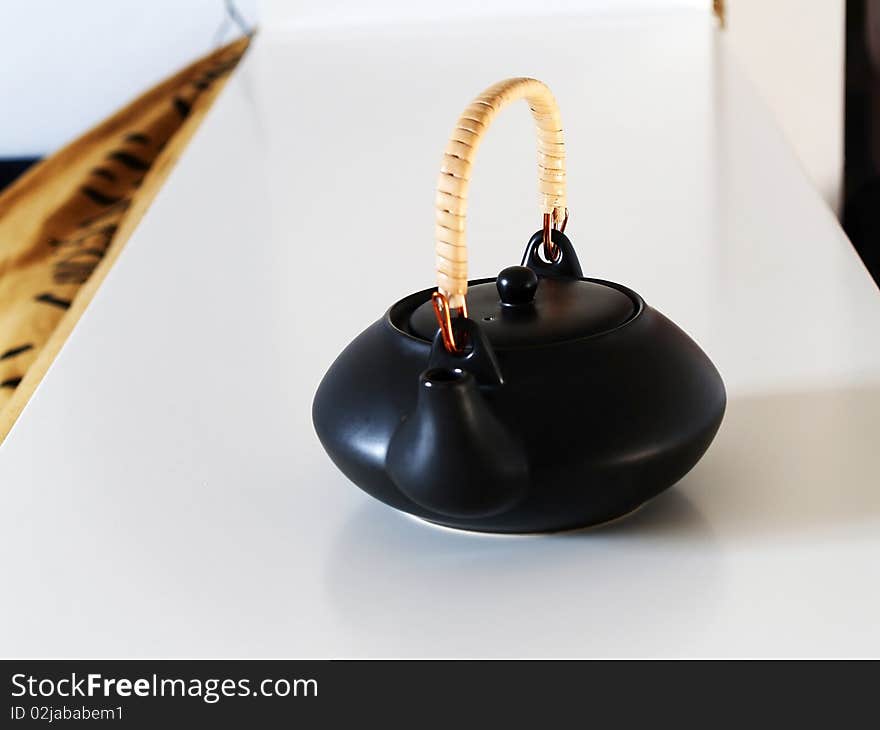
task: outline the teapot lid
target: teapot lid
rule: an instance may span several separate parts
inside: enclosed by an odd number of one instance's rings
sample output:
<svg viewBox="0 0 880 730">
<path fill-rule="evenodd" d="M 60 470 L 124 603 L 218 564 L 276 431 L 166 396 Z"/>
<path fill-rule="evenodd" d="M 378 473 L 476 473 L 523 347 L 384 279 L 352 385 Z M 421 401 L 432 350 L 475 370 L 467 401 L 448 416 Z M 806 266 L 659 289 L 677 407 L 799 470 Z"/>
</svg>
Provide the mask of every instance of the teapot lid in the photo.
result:
<svg viewBox="0 0 880 730">
<path fill-rule="evenodd" d="M 627 293 L 605 282 L 576 278 L 538 277 L 532 269 L 524 266 L 513 266 L 503 270 L 496 279 L 479 280 L 470 284 L 467 297 L 468 317 L 479 325 L 494 349 L 512 349 L 563 342 L 599 334 L 615 329 L 633 317 L 638 306 Z M 409 330 L 418 337 L 432 341 L 437 331 L 437 321 L 430 299 L 411 312 Z"/>
</svg>

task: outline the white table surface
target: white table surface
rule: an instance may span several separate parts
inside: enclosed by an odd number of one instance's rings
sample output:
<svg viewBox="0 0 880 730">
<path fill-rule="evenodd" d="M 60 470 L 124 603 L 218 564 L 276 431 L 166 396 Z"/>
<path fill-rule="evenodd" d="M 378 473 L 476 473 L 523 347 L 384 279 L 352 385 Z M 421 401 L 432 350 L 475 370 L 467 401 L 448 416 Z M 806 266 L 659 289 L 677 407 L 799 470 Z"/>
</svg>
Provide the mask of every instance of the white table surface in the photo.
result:
<svg viewBox="0 0 880 730">
<path fill-rule="evenodd" d="M 506 21 L 262 35 L 223 93 L 0 451 L 0 650 L 4 656 L 753 656 L 880 655 L 880 295 L 832 215 L 807 182 L 788 147 L 702 13 L 684 12 L 635 20 L 616 16 L 568 21 Z M 724 424 L 705 458 L 682 482 L 624 522 L 600 529 L 542 537 L 487 537 L 429 528 L 372 501 L 337 472 L 313 436 L 309 406 L 319 378 L 345 344 L 403 294 L 432 285 L 432 188 L 446 136 L 465 102 L 490 82 L 516 74 L 546 79 L 560 101 L 569 138 L 571 234 L 587 273 L 627 283 L 688 331 L 712 357 L 726 381 L 730 403 Z M 479 155 L 470 210 L 473 276 L 487 276 L 518 260 L 526 238 L 537 228 L 531 123 L 524 107 L 501 115 Z"/>
</svg>

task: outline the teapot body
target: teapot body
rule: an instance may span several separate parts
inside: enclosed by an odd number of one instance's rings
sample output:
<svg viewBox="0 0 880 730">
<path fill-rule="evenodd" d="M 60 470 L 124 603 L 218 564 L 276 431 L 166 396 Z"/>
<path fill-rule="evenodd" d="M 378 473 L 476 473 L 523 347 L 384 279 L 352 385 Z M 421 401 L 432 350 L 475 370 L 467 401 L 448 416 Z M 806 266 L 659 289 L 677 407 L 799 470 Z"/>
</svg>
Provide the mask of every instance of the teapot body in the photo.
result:
<svg viewBox="0 0 880 730">
<path fill-rule="evenodd" d="M 365 492 L 396 509 L 447 527 L 487 532 L 522 533 L 571 529 L 605 522 L 627 514 L 681 479 L 698 461 L 711 442 L 722 420 L 726 402 L 725 387 L 714 365 L 692 339 L 633 291 L 615 283 L 581 278 L 622 292 L 633 300 L 633 316 L 610 331 L 567 341 L 493 350 L 499 381 L 467 385 L 480 407 L 472 431 L 473 449 L 443 437 L 444 429 L 461 435 L 463 412 L 447 409 L 422 415 L 420 389 L 437 345 L 411 331 L 411 314 L 432 296 L 433 289 L 412 294 L 393 305 L 384 317 L 365 330 L 341 353 L 322 380 L 313 402 L 313 421 L 320 441 L 338 468 Z M 505 473 L 517 488 L 508 490 L 498 508 L 477 513 L 459 513 L 401 486 L 397 473 L 406 470 L 409 483 L 428 482 L 448 463 L 447 484 L 456 489 L 464 475 L 479 473 L 483 482 L 494 478 L 477 460 L 493 446 L 480 444 L 486 433 L 499 433 L 497 423 L 504 429 L 504 445 L 497 458 L 514 464 Z M 425 417 L 425 426 L 391 446 L 407 421 Z M 435 452 L 423 456 L 425 433 L 436 434 Z"/>
</svg>

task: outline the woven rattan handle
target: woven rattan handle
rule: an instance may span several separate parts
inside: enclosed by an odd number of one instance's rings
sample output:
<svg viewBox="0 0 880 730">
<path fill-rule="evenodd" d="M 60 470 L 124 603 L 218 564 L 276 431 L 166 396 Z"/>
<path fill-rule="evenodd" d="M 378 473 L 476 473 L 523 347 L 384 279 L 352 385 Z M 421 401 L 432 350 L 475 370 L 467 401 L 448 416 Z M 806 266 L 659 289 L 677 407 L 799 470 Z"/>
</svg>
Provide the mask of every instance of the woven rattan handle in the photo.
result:
<svg viewBox="0 0 880 730">
<path fill-rule="evenodd" d="M 560 112 L 550 89 L 539 80 L 528 78 L 513 78 L 494 84 L 476 97 L 461 115 L 446 147 L 437 186 L 436 205 L 436 263 L 439 291 L 447 296 L 449 307 L 457 309 L 464 305 L 468 279 L 465 222 L 468 190 L 474 158 L 484 134 L 497 113 L 511 102 L 524 98 L 528 101 L 536 126 L 538 150 L 539 199 L 542 213 L 562 221 L 566 207 L 565 182 L 565 157 Z"/>
</svg>

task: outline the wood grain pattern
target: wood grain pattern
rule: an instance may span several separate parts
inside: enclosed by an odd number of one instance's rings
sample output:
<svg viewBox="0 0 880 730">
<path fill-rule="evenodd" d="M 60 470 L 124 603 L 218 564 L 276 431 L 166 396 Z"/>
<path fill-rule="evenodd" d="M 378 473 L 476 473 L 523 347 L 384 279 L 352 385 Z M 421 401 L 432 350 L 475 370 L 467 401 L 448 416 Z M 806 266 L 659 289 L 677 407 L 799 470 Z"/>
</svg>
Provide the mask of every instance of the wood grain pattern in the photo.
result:
<svg viewBox="0 0 880 730">
<path fill-rule="evenodd" d="M 73 142 L 31 168 L 0 195 L 0 442 L 5 438 L 94 295 L 232 71 L 248 47 L 249 39 L 244 37 L 210 53 L 149 90 Z"/>
</svg>

